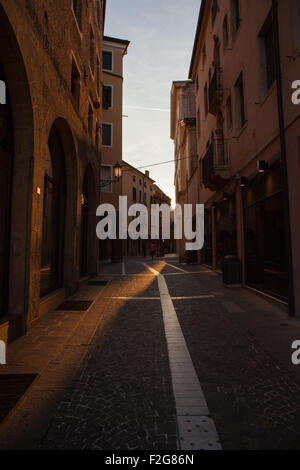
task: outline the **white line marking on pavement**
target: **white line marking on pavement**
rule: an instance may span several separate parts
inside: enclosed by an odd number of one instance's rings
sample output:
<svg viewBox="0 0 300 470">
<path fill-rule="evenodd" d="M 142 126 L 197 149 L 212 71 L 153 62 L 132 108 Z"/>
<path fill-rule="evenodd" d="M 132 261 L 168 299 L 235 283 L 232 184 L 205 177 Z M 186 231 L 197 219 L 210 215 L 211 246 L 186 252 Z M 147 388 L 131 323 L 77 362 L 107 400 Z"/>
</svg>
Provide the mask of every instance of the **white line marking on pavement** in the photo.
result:
<svg viewBox="0 0 300 470">
<path fill-rule="evenodd" d="M 172 300 L 187 300 L 204 299 L 211 299 L 216 297 L 213 295 L 201 295 L 199 296 L 195 296 L 177 297 L 171 297 Z"/>
<path fill-rule="evenodd" d="M 188 273 L 188 271 L 184 270 L 169 263 L 165 262 L 166 265 L 170 266 L 179 271 L 183 273 Z"/>
<path fill-rule="evenodd" d="M 211 271 L 208 271 L 204 270 L 202 271 L 186 271 L 182 273 L 164 273 L 164 276 L 177 276 L 191 274 L 203 274 L 203 273 L 207 274 L 211 274 Z M 173 267 L 175 267 L 174 265 Z"/>
<path fill-rule="evenodd" d="M 144 263 L 143 264 L 147 267 L 157 276 L 161 302 L 166 339 L 167 341 L 174 397 L 175 397 L 179 440 L 178 444 L 179 450 L 220 450 L 222 449 L 214 422 L 209 416 L 209 412 L 205 398 L 196 372 L 179 322 L 177 316 L 164 276 L 154 269 Z"/>
<path fill-rule="evenodd" d="M 160 300 L 160 297 L 111 297 L 112 299 L 117 300 Z"/>
<path fill-rule="evenodd" d="M 125 264 L 126 263 L 122 262 L 122 275 L 125 276 L 126 275 L 126 271 Z"/>
</svg>

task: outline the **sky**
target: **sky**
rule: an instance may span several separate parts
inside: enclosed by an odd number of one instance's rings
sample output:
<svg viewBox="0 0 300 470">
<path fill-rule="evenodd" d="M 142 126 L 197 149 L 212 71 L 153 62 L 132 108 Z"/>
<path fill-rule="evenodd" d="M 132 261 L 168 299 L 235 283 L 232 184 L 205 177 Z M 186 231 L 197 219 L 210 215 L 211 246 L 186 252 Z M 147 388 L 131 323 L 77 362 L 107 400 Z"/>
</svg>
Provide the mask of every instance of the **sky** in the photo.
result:
<svg viewBox="0 0 300 470">
<path fill-rule="evenodd" d="M 123 159 L 136 167 L 147 167 L 140 171 L 150 170 L 150 175 L 164 192 L 172 198 L 173 206 L 175 201 L 174 180 L 174 163 L 150 167 L 154 164 L 174 159 L 174 147 L 173 142 L 170 138 L 170 93 L 173 80 L 187 80 L 201 0 L 107 0 L 107 7 L 105 23 L 105 35 L 130 40 L 127 56 L 124 57 L 124 79 L 123 114 L 129 116 L 123 118 Z"/>
</svg>

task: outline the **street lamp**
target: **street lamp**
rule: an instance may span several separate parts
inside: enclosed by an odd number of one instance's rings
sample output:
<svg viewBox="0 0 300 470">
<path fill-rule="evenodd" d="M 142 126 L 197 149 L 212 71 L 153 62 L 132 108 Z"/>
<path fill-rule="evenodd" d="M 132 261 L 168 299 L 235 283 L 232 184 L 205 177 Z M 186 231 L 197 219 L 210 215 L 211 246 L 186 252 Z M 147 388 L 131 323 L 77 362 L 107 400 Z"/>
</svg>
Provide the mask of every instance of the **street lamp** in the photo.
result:
<svg viewBox="0 0 300 470">
<path fill-rule="evenodd" d="M 113 173 L 114 177 L 113 179 L 109 179 L 101 180 L 100 185 L 101 189 L 102 188 L 109 185 L 113 183 L 119 182 L 119 181 L 122 176 L 122 166 L 118 163 L 116 163 L 113 167 Z"/>
<path fill-rule="evenodd" d="M 113 168 L 114 172 L 114 174 L 116 181 L 119 181 L 120 177 L 121 179 L 122 173 L 122 166 L 118 163 L 116 163 Z"/>
</svg>

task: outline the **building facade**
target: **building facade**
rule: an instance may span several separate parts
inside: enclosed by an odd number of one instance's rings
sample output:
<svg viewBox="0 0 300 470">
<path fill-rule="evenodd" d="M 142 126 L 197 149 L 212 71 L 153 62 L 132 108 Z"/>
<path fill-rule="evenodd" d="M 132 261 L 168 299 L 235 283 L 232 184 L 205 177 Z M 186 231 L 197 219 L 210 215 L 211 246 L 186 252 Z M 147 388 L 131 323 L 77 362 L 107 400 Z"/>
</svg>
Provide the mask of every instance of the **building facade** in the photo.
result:
<svg viewBox="0 0 300 470">
<path fill-rule="evenodd" d="M 114 178 L 113 169 L 114 165 L 122 163 L 122 138 L 123 116 L 123 59 L 127 52 L 129 41 L 105 36 L 103 42 L 103 85 L 102 92 L 103 112 L 102 135 L 101 182 L 101 203 L 111 203 L 117 209 L 119 202 L 119 197 L 122 193 L 122 180 L 112 182 Z M 100 243 L 100 261 L 120 261 L 122 257 L 121 246 L 118 241 L 110 240 L 105 240 Z"/>
<path fill-rule="evenodd" d="M 179 81 L 173 82 L 171 93 L 171 138 L 174 142 L 175 176 L 175 190 L 176 204 L 180 205 L 183 213 L 185 204 L 193 204 L 193 209 L 195 212 L 195 206 L 198 202 L 199 198 L 198 190 L 199 186 L 199 168 L 197 160 L 196 112 L 195 103 L 195 86 L 193 82 L 189 80 L 187 81 Z M 179 255 L 180 262 L 188 262 L 189 255 L 185 249 L 186 240 L 183 233 L 182 239 L 176 241 L 176 250 Z"/>
<path fill-rule="evenodd" d="M 299 314 L 300 298 L 299 211 L 295 204 L 299 197 L 299 187 L 297 180 L 300 174 L 299 158 L 300 108 L 292 103 L 292 83 L 299 77 L 299 38 L 300 16 L 299 2 L 294 0 L 283 2 L 264 0 L 249 2 L 245 0 L 202 0 L 189 74 L 189 78 L 195 85 L 195 96 L 199 182 L 199 202 L 205 204 L 206 232 L 205 248 L 201 253 L 201 260 L 215 268 L 221 267 L 225 255 L 235 255 L 241 260 L 243 268 L 243 282 L 250 287 L 263 291 L 284 301 L 289 300 L 291 314 Z"/>
<path fill-rule="evenodd" d="M 100 85 L 102 78 L 102 44 L 105 9 L 105 1 L 61 0 L 58 7 L 57 2 L 32 0 L 0 0 L 0 84 L 5 87 L 5 100 L 0 106 L 0 160 L 1 164 L 0 231 L 0 337 L 6 341 L 25 332 L 30 325 L 46 312 L 57 307 L 66 297 L 77 290 L 82 280 L 97 273 L 96 207 L 100 201 L 100 167 L 101 135 L 97 125 L 98 121 L 102 122 L 102 91 Z"/>
</svg>

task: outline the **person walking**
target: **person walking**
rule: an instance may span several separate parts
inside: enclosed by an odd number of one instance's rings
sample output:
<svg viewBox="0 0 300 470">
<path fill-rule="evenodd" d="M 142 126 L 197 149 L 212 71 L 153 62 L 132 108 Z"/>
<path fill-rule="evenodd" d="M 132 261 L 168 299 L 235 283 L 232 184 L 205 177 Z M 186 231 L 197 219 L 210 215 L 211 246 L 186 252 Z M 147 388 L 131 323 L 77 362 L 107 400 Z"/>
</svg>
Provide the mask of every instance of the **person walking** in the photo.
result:
<svg viewBox="0 0 300 470">
<path fill-rule="evenodd" d="M 156 249 L 156 245 L 152 242 L 150 246 L 150 250 L 152 259 L 154 258 L 154 254 Z"/>
</svg>

